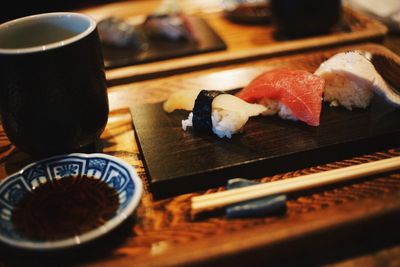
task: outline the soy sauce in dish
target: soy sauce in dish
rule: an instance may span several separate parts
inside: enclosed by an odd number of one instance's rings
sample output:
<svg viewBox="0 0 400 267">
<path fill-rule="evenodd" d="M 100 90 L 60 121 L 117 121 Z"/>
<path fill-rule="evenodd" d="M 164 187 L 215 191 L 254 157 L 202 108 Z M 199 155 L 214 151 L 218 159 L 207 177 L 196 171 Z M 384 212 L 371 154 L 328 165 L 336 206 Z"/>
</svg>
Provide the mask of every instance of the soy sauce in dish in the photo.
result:
<svg viewBox="0 0 400 267">
<path fill-rule="evenodd" d="M 17 205 L 12 214 L 12 221 L 17 231 L 24 236 L 36 240 L 53 240 L 66 238 L 75 236 L 94 229 L 104 224 L 106 221 L 114 216 L 118 207 L 119 201 L 118 195 L 115 190 L 102 181 L 86 176 L 70 176 L 62 179 L 40 185 L 31 192 L 26 194 Z"/>
</svg>

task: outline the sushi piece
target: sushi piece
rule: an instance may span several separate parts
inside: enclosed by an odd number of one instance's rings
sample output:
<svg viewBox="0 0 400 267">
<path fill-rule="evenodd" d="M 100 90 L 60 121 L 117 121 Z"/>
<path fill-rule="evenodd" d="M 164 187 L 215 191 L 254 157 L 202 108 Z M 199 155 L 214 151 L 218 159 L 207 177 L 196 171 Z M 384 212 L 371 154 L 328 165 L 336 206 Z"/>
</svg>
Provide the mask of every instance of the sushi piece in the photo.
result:
<svg viewBox="0 0 400 267">
<path fill-rule="evenodd" d="M 193 110 L 194 105 L 197 95 L 200 93 L 201 89 L 191 89 L 187 90 L 182 90 L 175 92 L 163 103 L 163 110 L 169 113 L 179 109 L 183 110 L 187 110 L 189 111 Z"/>
<path fill-rule="evenodd" d="M 374 92 L 385 97 L 388 102 L 395 106 L 400 106 L 399 97 L 393 92 L 388 84 L 384 80 L 376 70 L 372 63 L 364 56 L 357 52 L 343 52 L 335 55 L 321 64 L 314 74 L 321 76 L 326 82 L 326 86 L 324 90 L 324 101 L 331 103 L 331 106 L 342 106 L 350 110 L 354 108 L 365 108 L 369 106 L 373 97 Z"/>
<path fill-rule="evenodd" d="M 212 103 L 212 116 L 213 132 L 221 138 L 225 136 L 231 139 L 231 135 L 237 132 L 240 132 L 250 117 L 257 116 L 263 113 L 267 110 L 265 106 L 256 104 L 252 104 L 248 103 L 237 97 L 229 94 L 223 94 L 216 97 Z"/>
<path fill-rule="evenodd" d="M 186 41 L 195 42 L 196 38 L 191 25 L 188 19 L 185 15 L 181 14 L 177 14 L 173 15 L 151 15 L 147 17 L 143 25 L 146 33 L 150 38 L 157 39 L 163 39 L 171 41 Z"/>
<path fill-rule="evenodd" d="M 277 69 L 265 72 L 257 77 L 238 93 L 237 96 L 246 101 L 252 103 L 258 103 L 264 105 L 267 109 L 263 115 L 271 115 L 278 114 L 282 119 L 298 120 L 302 121 L 311 126 L 318 126 L 320 122 L 320 115 L 322 103 L 322 94 L 325 83 L 322 78 L 309 72 L 302 70 Z"/>
<path fill-rule="evenodd" d="M 162 39 L 172 41 L 185 41 L 196 42 L 197 38 L 189 19 L 181 10 L 176 0 L 164 0 L 156 10 L 152 14 L 148 15 L 143 25 L 145 31 L 149 38 L 158 39 Z"/>
<path fill-rule="evenodd" d="M 116 17 L 109 17 L 102 20 L 98 23 L 98 28 L 99 36 L 103 44 L 120 48 L 129 48 L 138 50 L 142 50 L 147 47 L 147 43 L 144 35 L 141 29 L 135 25 L 131 24 L 124 20 Z"/>
<path fill-rule="evenodd" d="M 187 120 L 182 121 L 182 127 L 185 131 L 190 126 L 199 131 L 211 131 L 221 138 L 226 137 L 231 138 L 233 134 L 240 132 L 250 117 L 259 115 L 267 109 L 264 106 L 256 104 L 250 104 L 230 94 L 222 94 L 218 91 L 208 91 L 204 90 L 199 93 L 193 111 L 189 115 Z M 206 95 L 206 98 L 201 96 Z"/>
<path fill-rule="evenodd" d="M 172 41 L 195 41 L 194 36 L 191 32 L 190 28 L 186 27 L 187 22 L 187 18 L 183 16 L 179 15 L 167 15 L 157 16 L 153 15 L 147 17 L 143 25 L 145 31 L 149 38 L 158 39 L 164 39 Z"/>
<path fill-rule="evenodd" d="M 193 113 L 192 120 L 192 126 L 194 130 L 201 132 L 210 132 L 213 128 L 212 116 L 213 108 L 212 104 L 215 98 L 224 93 L 221 91 L 216 91 L 212 90 L 208 91 L 203 89 L 198 95 L 195 101 L 194 107 L 192 113 Z"/>
<path fill-rule="evenodd" d="M 190 127 L 199 132 L 212 132 L 222 138 L 224 137 L 231 138 L 233 134 L 240 132 L 250 117 L 258 115 L 266 111 L 266 107 L 256 104 L 251 104 L 244 101 L 233 95 L 227 94 L 222 91 L 192 90 L 182 90 L 171 95 L 165 103 L 163 107 L 166 112 L 171 112 L 177 109 L 192 110 L 187 119 L 182 121 L 182 129 L 186 131 Z"/>
</svg>

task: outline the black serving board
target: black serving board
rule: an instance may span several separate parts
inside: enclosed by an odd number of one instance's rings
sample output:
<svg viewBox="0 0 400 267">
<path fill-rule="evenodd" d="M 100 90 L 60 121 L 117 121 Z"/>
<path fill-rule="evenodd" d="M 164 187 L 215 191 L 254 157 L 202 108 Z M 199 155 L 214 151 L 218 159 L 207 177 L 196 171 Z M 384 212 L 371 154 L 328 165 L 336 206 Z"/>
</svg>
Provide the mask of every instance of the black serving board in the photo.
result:
<svg viewBox="0 0 400 267">
<path fill-rule="evenodd" d="M 184 40 L 178 41 L 172 41 L 160 39 L 154 39 L 148 38 L 148 48 L 142 51 L 129 48 L 119 48 L 111 46 L 103 45 L 103 49 L 104 63 L 106 68 L 112 68 L 145 63 L 163 60 L 214 51 L 225 50 L 227 47 L 225 43 L 221 38 L 209 25 L 204 19 L 192 16 L 187 18 L 192 25 L 198 39 L 197 42 L 189 42 Z"/>
<path fill-rule="evenodd" d="M 376 97 L 371 106 L 367 110 L 357 109 L 349 111 L 341 107 L 330 107 L 325 102 L 322 109 L 320 126 L 316 127 L 308 126 L 301 122 L 295 122 L 274 117 L 252 117 L 245 126 L 243 133 L 237 134 L 230 139 L 225 138 L 221 139 L 214 135 L 201 134 L 190 131 L 183 131 L 181 127 L 181 120 L 187 117 L 188 111 L 176 111 L 170 114 L 164 112 L 161 103 L 132 107 L 131 111 L 135 130 L 149 180 L 150 188 L 155 198 L 161 198 L 183 193 L 224 185 L 228 179 L 236 177 L 255 178 L 315 165 L 356 155 L 375 151 L 393 146 L 400 145 L 400 111 L 389 107 Z"/>
</svg>

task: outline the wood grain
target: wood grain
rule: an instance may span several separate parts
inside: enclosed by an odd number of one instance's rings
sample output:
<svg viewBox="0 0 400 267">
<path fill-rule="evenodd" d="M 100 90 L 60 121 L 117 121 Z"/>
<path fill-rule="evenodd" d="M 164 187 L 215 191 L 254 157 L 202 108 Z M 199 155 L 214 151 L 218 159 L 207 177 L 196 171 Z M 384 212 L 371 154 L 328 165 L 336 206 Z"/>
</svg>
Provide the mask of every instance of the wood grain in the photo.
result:
<svg viewBox="0 0 400 267">
<path fill-rule="evenodd" d="M 231 139 L 225 138 L 221 139 L 212 134 L 199 134 L 191 130 L 183 131 L 181 127 L 181 121 L 187 118 L 188 112 L 175 112 L 171 114 L 165 113 L 160 104 L 156 104 L 137 106 L 130 105 L 135 129 L 149 178 L 151 191 L 155 197 L 161 198 L 222 185 L 229 179 L 237 177 L 252 178 L 289 170 L 293 170 L 344 158 L 381 149 L 400 145 L 400 112 L 391 108 L 387 109 L 387 104 L 376 100 L 368 110 L 354 110 L 350 112 L 342 108 L 333 108 L 325 103 L 322 108 L 320 125 L 316 127 L 310 127 L 301 122 L 295 122 L 274 117 L 263 117 L 251 118 L 244 127 L 243 133 L 234 135 Z M 297 68 L 296 64 L 288 67 Z M 187 84 L 182 80 L 182 87 Z"/>
<path fill-rule="evenodd" d="M 219 1 L 206 1 L 180 0 L 181 7 L 188 15 L 195 15 L 205 19 L 227 44 L 229 50 L 221 52 L 216 52 L 152 63 L 107 70 L 107 79 L 111 85 L 143 80 L 202 69 L 229 64 L 274 56 L 330 46 L 366 41 L 381 41 L 388 29 L 382 24 L 348 8 L 344 8 L 344 28 L 326 35 L 299 39 L 280 39 L 275 36 L 275 31 L 273 25 L 240 25 L 226 19 L 223 14 L 221 5 Z M 93 16 L 97 21 L 108 16 L 117 16 L 133 20 L 141 18 L 156 8 L 159 1 L 148 0 L 144 1 L 129 1 L 109 4 L 87 9 L 82 9 L 77 11 Z"/>
<path fill-rule="evenodd" d="M 303 53 L 253 61 L 249 63 L 242 63 L 182 74 L 166 77 L 162 77 L 146 81 L 134 82 L 121 85 L 113 86 L 109 88 L 110 108 L 127 107 L 131 105 L 155 104 L 165 101 L 172 92 L 179 90 L 191 88 L 216 88 L 220 90 L 232 90 L 246 85 L 259 74 L 274 68 L 285 67 L 292 65 L 311 71 L 316 68 L 321 60 L 328 58 L 332 53 L 357 49 L 364 49 L 373 52 L 386 55 L 391 58 L 398 59 L 397 55 L 383 46 L 371 43 L 364 43 L 362 44 L 338 47 L 338 48 L 319 49 Z M 307 59 L 306 65 L 303 60 L 306 55 Z"/>
<path fill-rule="evenodd" d="M 65 264 L 125 266 L 178 266 L 196 262 L 200 264 L 217 264 L 229 254 L 237 263 L 244 263 L 233 255 L 240 255 L 247 251 L 261 249 L 263 257 L 257 257 L 258 261 L 262 260 L 275 262 L 294 253 L 287 244 L 298 244 L 298 236 L 313 236 L 313 242 L 307 245 L 307 249 L 313 249 L 319 241 L 318 233 L 330 229 L 335 229 L 335 235 L 340 237 L 338 230 L 344 231 L 348 223 L 354 233 L 354 225 L 397 212 L 400 207 L 399 199 L 400 187 L 400 174 L 396 172 L 390 174 L 382 175 L 361 181 L 319 191 L 314 191 L 291 197 L 289 201 L 287 215 L 280 217 L 228 220 L 221 214 L 198 219 L 191 218 L 189 202 L 191 196 L 223 190 L 216 188 L 203 192 L 188 194 L 160 201 L 153 201 L 149 192 L 145 193 L 133 224 L 128 225 L 125 232 L 116 232 L 107 243 L 96 243 L 79 251 L 48 254 L 33 254 L 0 247 L 0 261 L 5 265 L 26 265 L 35 260 L 35 264 L 50 265 L 61 261 Z M 110 115 L 109 123 L 102 137 L 104 152 L 117 156 L 127 161 L 137 169 L 141 177 L 146 180 L 145 175 L 134 140 L 133 132 L 128 110 L 114 110 Z M 392 149 L 379 152 L 342 161 L 262 178 L 261 182 L 286 179 L 304 174 L 313 173 L 400 155 L 400 149 Z M 6 162 L 16 162 L 19 154 L 16 150 Z M 290 253 L 283 256 L 271 248 L 279 248 L 278 252 Z M 8 143 L 3 140 L 0 147 L 9 147 Z M 364 226 L 361 230 L 361 234 L 368 235 Z M 274 251 L 275 258 L 267 256 Z M 332 242 L 332 238 L 322 243 Z M 378 227 L 378 233 L 382 230 Z"/>
<path fill-rule="evenodd" d="M 50 253 L 29 253 L 0 246 L 0 265 L 5 266 L 25 266 L 34 264 L 41 266 L 73 265 L 90 266 L 181 266 L 185 265 L 222 266 L 246 265 L 250 266 L 271 265 L 294 265 L 313 266 L 338 262 L 345 265 L 361 263 L 376 266 L 383 260 L 389 261 L 386 255 L 395 262 L 400 242 L 398 231 L 400 216 L 400 175 L 398 171 L 366 178 L 353 183 L 304 192 L 290 197 L 286 215 L 271 217 L 227 220 L 223 213 L 211 214 L 193 218 L 190 211 L 190 197 L 224 190 L 220 187 L 156 201 L 147 190 L 146 176 L 135 139 L 127 103 L 154 103 L 162 101 L 172 91 L 182 89 L 181 80 L 189 81 L 193 86 L 216 82 L 216 86 L 229 86 L 229 82 L 214 80 L 213 71 L 225 73 L 229 79 L 233 74 L 242 73 L 235 78 L 245 82 L 254 77 L 258 71 L 300 60 L 302 55 L 261 61 L 188 74 L 110 88 L 110 104 L 112 111 L 109 117 L 109 121 L 101 140 L 103 152 L 122 158 L 135 167 L 145 183 L 146 191 L 135 216 L 122 227 L 105 239 L 75 250 Z M 400 156 L 400 148 L 392 148 L 343 160 L 263 177 L 257 180 L 264 182 L 287 179 L 301 175 L 319 172 L 396 156 Z M 0 128 L 0 179 L 32 161 L 28 156 L 14 149 Z M 383 52 L 388 52 L 381 47 L 373 45 L 365 45 L 370 49 Z M 349 261 L 348 257 L 356 257 L 355 261 Z M 375 257 L 373 251 L 381 251 Z M 238 73 L 237 68 L 245 71 Z"/>
<path fill-rule="evenodd" d="M 380 45 L 369 44 L 330 49 L 326 49 L 321 52 L 315 52 L 266 60 L 260 60 L 247 64 L 216 68 L 211 70 L 135 83 L 109 88 L 111 103 L 132 107 L 132 112 L 137 113 L 137 127 L 145 132 L 139 134 L 149 146 L 154 148 L 153 152 L 154 157 L 150 163 L 156 168 L 152 174 L 154 177 L 153 190 L 158 197 L 163 197 L 207 187 L 221 185 L 229 178 L 240 176 L 249 177 L 255 177 L 269 173 L 275 173 L 285 169 L 306 167 L 300 163 L 311 165 L 325 161 L 348 157 L 361 152 L 360 148 L 375 150 L 391 144 L 399 138 L 388 138 L 364 139 L 366 143 L 362 146 L 363 139 L 356 138 L 353 134 L 352 128 L 355 123 L 360 127 L 357 133 L 361 137 L 371 132 L 371 128 L 365 124 L 362 131 L 362 125 L 371 119 L 369 110 L 365 113 L 361 111 L 349 113 L 345 110 L 324 107 L 324 111 L 329 111 L 326 118 L 333 118 L 338 128 L 324 129 L 323 124 L 316 133 L 321 139 L 324 135 L 319 133 L 335 133 L 331 142 L 341 144 L 346 138 L 357 139 L 353 147 L 343 146 L 337 146 L 337 150 L 326 151 L 321 158 L 318 152 L 314 154 L 310 153 L 302 161 L 287 155 L 293 148 L 286 145 L 286 138 L 290 137 L 290 132 L 297 131 L 291 138 L 296 140 L 296 134 L 303 132 L 302 138 L 303 142 L 296 142 L 307 150 L 315 145 L 320 146 L 327 142 L 317 138 L 300 125 L 293 126 L 292 122 L 278 120 L 269 120 L 267 125 L 271 123 L 280 129 L 286 125 L 289 128 L 284 130 L 272 140 L 264 139 L 254 147 L 260 147 L 259 151 L 273 151 L 265 158 L 274 158 L 274 152 L 287 149 L 283 154 L 282 161 L 273 161 L 268 168 L 261 166 L 251 168 L 252 165 L 240 165 L 229 173 L 208 172 L 209 175 L 197 175 L 200 171 L 204 171 L 205 166 L 210 170 L 223 166 L 231 166 L 232 160 L 225 160 L 224 151 L 230 151 L 229 155 L 238 155 L 243 157 L 238 160 L 245 161 L 259 156 L 254 152 L 258 150 L 244 147 L 244 152 L 238 153 L 236 147 L 240 147 L 240 140 L 234 139 L 235 147 L 228 147 L 212 136 L 207 138 L 206 145 L 201 137 L 194 138 L 186 138 L 191 133 L 182 132 L 178 124 L 184 115 L 179 113 L 172 117 L 161 110 L 160 103 L 165 100 L 171 92 L 183 89 L 199 88 L 229 90 L 245 86 L 256 76 L 264 71 L 280 67 L 293 67 L 313 71 L 321 62 L 337 52 L 360 49 L 386 55 L 399 61 L 398 56 Z M 171 146 L 171 141 L 181 136 L 183 141 L 188 140 L 190 147 L 184 142 L 173 143 L 177 146 Z M 204 154 L 211 155 L 217 155 L 218 161 L 205 162 L 209 158 L 201 156 Z M 253 125 L 251 121 L 247 127 L 249 133 L 260 124 L 257 120 Z M 295 163 L 288 166 L 276 164 L 288 161 Z M 159 153 L 164 148 L 170 156 L 166 157 Z M 204 150 L 197 151 L 192 149 L 196 144 Z M 158 130 L 163 126 L 175 125 L 175 127 Z M 129 90 L 130 94 L 118 95 L 125 90 Z M 189 162 L 193 157 L 197 159 L 195 164 Z M 142 108 L 138 107 L 145 104 L 155 104 Z M 345 139 L 332 141 L 342 135 Z M 178 149 L 181 153 L 169 153 Z M 269 130 L 274 131 L 267 127 L 266 130 L 270 136 Z M 148 126 L 155 129 L 144 129 Z M 282 143 L 274 142 L 281 139 Z M 153 112 L 148 113 L 149 107 Z M 249 168 L 254 170 L 248 173 Z M 320 141 L 313 144 L 316 139 Z M 150 125 L 147 121 L 154 122 Z M 187 177 L 191 178 L 186 182 Z"/>
</svg>

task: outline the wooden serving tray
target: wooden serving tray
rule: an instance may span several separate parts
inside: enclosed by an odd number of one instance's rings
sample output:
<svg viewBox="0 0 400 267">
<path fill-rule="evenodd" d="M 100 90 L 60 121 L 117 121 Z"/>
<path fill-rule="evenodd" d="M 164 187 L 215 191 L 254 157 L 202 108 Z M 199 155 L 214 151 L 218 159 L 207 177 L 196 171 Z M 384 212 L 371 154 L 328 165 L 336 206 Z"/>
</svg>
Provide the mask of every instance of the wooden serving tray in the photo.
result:
<svg viewBox="0 0 400 267">
<path fill-rule="evenodd" d="M 183 9 L 187 14 L 202 17 L 217 33 L 225 42 L 227 46 L 227 50 L 196 55 L 144 64 L 130 66 L 107 70 L 106 75 L 110 85 L 114 85 L 134 81 L 144 80 L 159 77 L 164 77 L 172 74 L 186 72 L 234 63 L 292 53 L 317 48 L 369 41 L 381 41 L 387 32 L 387 28 L 381 23 L 365 16 L 349 8 L 344 8 L 343 18 L 341 22 L 331 33 L 307 38 L 291 39 L 286 39 L 276 35 L 275 30 L 272 24 L 256 25 L 246 25 L 238 24 L 229 20 L 225 17 L 219 1 L 195 1 L 181 0 L 180 3 Z M 129 19 L 133 17 L 147 14 L 156 8 L 160 1 L 139 0 L 116 3 L 79 11 L 90 15 L 99 20 L 105 16 L 114 15 Z"/>
<path fill-rule="evenodd" d="M 400 111 L 388 106 L 380 97 L 375 97 L 369 108 L 350 111 L 340 107 L 335 108 L 324 102 L 322 109 L 320 126 L 312 127 L 303 123 L 280 119 L 276 116 L 268 117 L 253 117 L 246 123 L 243 133 L 237 134 L 230 139 L 226 138 L 220 139 L 216 135 L 199 134 L 190 130 L 185 132 L 181 127 L 181 120 L 186 119 L 189 112 L 177 111 L 170 114 L 163 111 L 161 103 L 149 104 L 131 107 L 134 126 L 150 183 L 150 189 L 155 197 L 164 197 L 224 185 L 228 179 L 236 177 L 255 178 L 280 172 L 298 169 L 345 158 L 352 156 L 400 145 Z M 308 70 L 312 72 L 325 60 L 336 53 L 332 50 L 323 54 L 319 53 L 300 56 L 296 61 L 288 62 L 285 67 Z M 181 80 L 182 88 L 193 88 L 192 83 Z M 213 77 L 222 81 L 229 79 L 225 73 Z M 233 85 L 233 89 L 239 89 L 243 84 Z M 216 89 L 211 83 L 206 89 Z M 267 64 L 264 68 L 271 69 L 275 67 Z"/>
<path fill-rule="evenodd" d="M 234 70 L 213 70 L 213 74 L 195 73 L 110 88 L 109 98 L 111 110 L 107 126 L 101 137 L 103 152 L 118 157 L 135 167 L 145 184 L 145 191 L 135 216 L 105 239 L 73 250 L 55 251 L 50 253 L 15 250 L 0 244 L 0 264 L 6 266 L 27 266 L 31 265 L 50 266 L 57 264 L 76 266 L 262 266 L 378 266 L 384 262 L 396 266 L 400 250 L 400 240 L 398 228 L 400 215 L 400 171 L 388 173 L 326 188 L 304 192 L 288 196 L 286 215 L 228 220 L 222 212 L 193 218 L 190 211 L 190 197 L 224 190 L 220 187 L 177 196 L 172 198 L 155 201 L 148 189 L 147 180 L 134 134 L 131 117 L 127 105 L 135 106 L 146 103 L 155 103 L 164 100 L 171 91 L 177 90 L 184 80 L 193 86 L 211 83 L 220 88 L 229 89 L 230 83 L 213 78 L 216 71 L 219 78 L 223 72 L 230 77 L 236 73 L 235 83 L 251 79 L 258 71 L 295 62 L 302 59 L 304 55 L 254 62 L 250 65 L 237 65 Z M 396 156 L 400 156 L 400 148 L 393 148 L 344 160 L 264 177 L 258 181 L 265 182 L 287 179 L 301 175 L 325 171 Z M 34 160 L 14 148 L 9 142 L 0 125 L 0 180 Z M 368 45 L 352 47 L 387 53 L 382 47 Z M 316 56 L 329 55 L 333 50 L 309 54 Z"/>
</svg>

